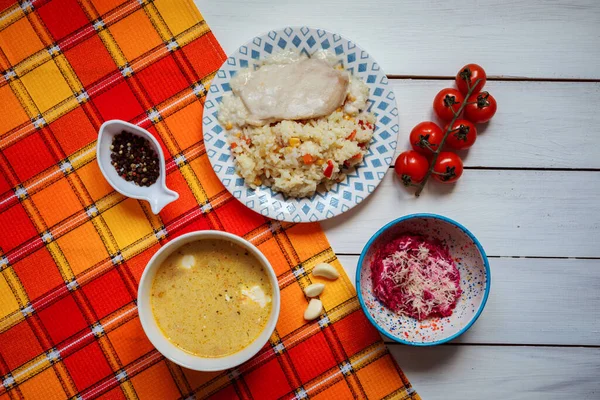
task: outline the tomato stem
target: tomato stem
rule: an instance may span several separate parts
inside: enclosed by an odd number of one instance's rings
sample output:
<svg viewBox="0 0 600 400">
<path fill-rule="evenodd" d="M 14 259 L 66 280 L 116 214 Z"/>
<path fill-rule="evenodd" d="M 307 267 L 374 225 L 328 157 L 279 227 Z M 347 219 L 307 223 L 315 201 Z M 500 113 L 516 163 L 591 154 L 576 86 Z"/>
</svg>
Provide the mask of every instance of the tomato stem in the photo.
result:
<svg viewBox="0 0 600 400">
<path fill-rule="evenodd" d="M 415 142 L 415 146 L 416 145 L 422 148 L 426 148 L 433 152 L 435 152 L 435 150 L 431 147 L 432 143 L 429 142 L 429 139 L 430 135 L 428 134 L 426 135 L 420 135 L 419 140 L 418 142 Z"/>
<path fill-rule="evenodd" d="M 428 180 L 434 172 L 434 167 L 440 153 L 441 152 L 447 138 L 452 131 L 452 127 L 460 114 L 461 114 L 464 108 L 468 103 L 464 101 L 460 103 L 458 111 L 454 113 L 454 117 L 448 125 L 443 137 L 433 154 L 430 164 L 429 168 L 423 180 L 417 185 L 417 189 L 415 193 L 415 197 L 419 197 L 426 184 Z M 464 99 L 467 99 L 471 96 L 475 89 L 478 85 L 482 79 L 477 79 L 473 85 L 474 86 L 469 87 Z M 444 172 L 442 175 L 446 175 Z"/>
<path fill-rule="evenodd" d="M 418 187 L 419 185 L 415 183 L 413 183 L 411 178 L 410 175 L 405 174 L 403 175 L 402 175 L 401 179 L 403 183 L 406 187 Z"/>
<path fill-rule="evenodd" d="M 467 67 L 468 68 L 464 68 L 459 74 L 460 78 L 464 80 L 467 86 L 468 91 L 471 90 L 471 86 L 470 83 L 472 75 L 472 74 L 471 70 Z"/>
<path fill-rule="evenodd" d="M 430 151 L 435 153 L 436 150 L 433 149 L 428 141 L 424 141 L 423 143 L 422 141 L 422 145 L 426 148 L 430 150 Z"/>
</svg>

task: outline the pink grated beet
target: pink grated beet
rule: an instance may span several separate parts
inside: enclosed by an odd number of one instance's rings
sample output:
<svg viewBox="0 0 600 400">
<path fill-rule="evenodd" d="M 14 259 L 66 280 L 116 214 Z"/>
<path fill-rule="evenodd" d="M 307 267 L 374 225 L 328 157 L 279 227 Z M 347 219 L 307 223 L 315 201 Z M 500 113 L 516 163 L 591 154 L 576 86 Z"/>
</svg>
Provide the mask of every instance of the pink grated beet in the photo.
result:
<svg viewBox="0 0 600 400">
<path fill-rule="evenodd" d="M 462 292 L 460 285 L 460 274 L 447 249 L 438 242 L 429 241 L 419 235 L 405 234 L 378 249 L 371 266 L 374 296 L 392 311 L 421 320 L 432 317 L 447 317 L 451 315 Z"/>
</svg>

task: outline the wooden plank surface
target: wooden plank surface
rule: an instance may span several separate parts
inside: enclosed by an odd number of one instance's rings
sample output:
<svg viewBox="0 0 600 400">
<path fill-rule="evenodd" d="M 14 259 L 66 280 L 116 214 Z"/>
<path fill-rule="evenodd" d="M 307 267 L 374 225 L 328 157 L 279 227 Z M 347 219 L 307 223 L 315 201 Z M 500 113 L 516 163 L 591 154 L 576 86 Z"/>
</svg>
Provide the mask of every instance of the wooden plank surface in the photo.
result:
<svg viewBox="0 0 600 400">
<path fill-rule="evenodd" d="M 450 185 L 430 182 L 421 197 L 415 198 L 411 190 L 404 189 L 391 169 L 374 193 L 358 206 L 338 217 L 321 223 L 336 253 L 347 254 L 358 254 L 373 234 L 385 224 L 403 215 L 421 212 L 434 212 L 454 219 L 466 226 L 481 242 L 488 255 L 495 256 L 600 257 L 598 238 L 600 234 L 600 172 L 496 170 L 466 170 L 458 184 Z"/>
<path fill-rule="evenodd" d="M 291 26 L 307 25 L 337 32 L 355 41 L 377 59 L 388 75 L 453 76 L 459 68 L 467 62 L 476 62 L 484 66 L 490 75 L 510 77 L 556 78 L 600 78 L 600 12 L 600 2 L 593 0 L 549 1 L 497 0 L 380 0 L 376 1 L 348 0 L 307 0 L 303 1 L 285 0 L 274 2 L 270 0 L 194 0 L 225 50 L 229 54 L 246 41 L 268 30 Z"/>
<path fill-rule="evenodd" d="M 600 83 L 574 82 L 491 81 L 485 86 L 500 104 L 495 118 L 487 124 L 478 125 L 479 133 L 477 141 L 471 150 L 461 153 L 466 166 L 522 168 L 600 168 L 600 158 L 597 151 L 590 150 L 600 148 Z M 431 104 L 438 91 L 445 87 L 454 87 L 454 80 L 422 80 L 394 79 L 389 82 L 394 87 L 400 116 L 400 130 L 398 138 L 398 153 L 409 148 L 408 136 L 413 127 L 421 121 L 435 120 Z"/>
<path fill-rule="evenodd" d="M 389 350 L 399 362 L 408 378 L 424 400 L 455 400 L 470 399 L 493 400 L 562 400 L 566 399 L 589 400 L 597 400 L 600 396 L 600 349 L 508 346 L 479 346 L 447 345 L 425 348 L 419 348 L 402 345 L 392 345 Z"/>
<path fill-rule="evenodd" d="M 485 310 L 474 326 L 454 343 L 473 344 L 510 344 L 514 343 L 542 345 L 573 345 L 600 346 L 600 316 L 597 311 L 600 310 L 600 260 L 571 259 L 490 258 L 490 265 L 492 276 L 492 284 L 489 298 Z M 354 284 L 358 256 L 339 256 L 341 262 Z"/>
</svg>

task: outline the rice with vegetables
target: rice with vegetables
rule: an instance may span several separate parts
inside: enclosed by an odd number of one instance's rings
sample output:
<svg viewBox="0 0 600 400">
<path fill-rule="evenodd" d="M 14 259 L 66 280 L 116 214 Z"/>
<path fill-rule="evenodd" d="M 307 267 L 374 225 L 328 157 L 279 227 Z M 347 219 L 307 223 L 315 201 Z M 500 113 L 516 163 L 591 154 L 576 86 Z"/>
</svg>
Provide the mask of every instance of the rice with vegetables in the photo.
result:
<svg viewBox="0 0 600 400">
<path fill-rule="evenodd" d="M 228 141 L 235 159 L 236 171 L 252 189 L 262 185 L 270 186 L 274 191 L 281 192 L 292 197 L 304 197 L 313 195 L 317 190 L 328 190 L 336 183 L 344 180 L 348 172 L 361 163 L 368 150 L 375 126 L 375 116 L 367 111 L 368 105 L 369 87 L 358 77 L 348 74 L 346 92 L 339 107 L 329 114 L 318 118 L 273 120 L 263 123 L 252 115 L 244 101 L 236 93 L 249 70 L 240 70 L 230 82 L 233 92 L 225 94 L 220 105 L 218 118 L 221 125 L 226 128 Z M 308 58 L 290 50 L 275 55 L 263 61 L 263 65 L 282 65 L 298 62 Z M 311 56 L 327 62 L 332 69 L 344 70 L 332 53 L 321 51 Z"/>
</svg>

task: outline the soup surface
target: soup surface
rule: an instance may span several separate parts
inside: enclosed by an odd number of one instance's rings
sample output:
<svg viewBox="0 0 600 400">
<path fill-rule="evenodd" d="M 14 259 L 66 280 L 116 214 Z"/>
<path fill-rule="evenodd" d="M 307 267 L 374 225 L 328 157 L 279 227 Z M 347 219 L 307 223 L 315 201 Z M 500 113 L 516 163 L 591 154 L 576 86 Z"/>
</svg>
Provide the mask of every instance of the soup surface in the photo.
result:
<svg viewBox="0 0 600 400">
<path fill-rule="evenodd" d="M 185 244 L 170 255 L 159 268 L 154 280 L 151 293 L 151 299 L 154 317 L 165 336 L 173 343 L 187 352 L 204 357 L 221 357 L 240 351 L 254 341 L 267 323 L 271 309 L 271 285 L 266 272 L 258 260 L 247 250 L 231 242 L 220 240 L 207 239 Z"/>
</svg>

